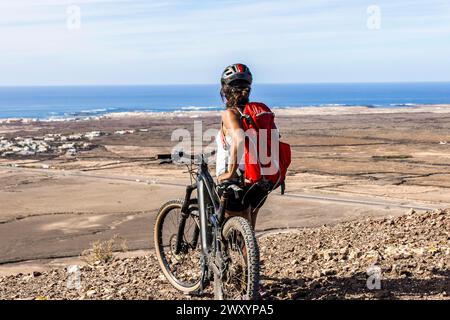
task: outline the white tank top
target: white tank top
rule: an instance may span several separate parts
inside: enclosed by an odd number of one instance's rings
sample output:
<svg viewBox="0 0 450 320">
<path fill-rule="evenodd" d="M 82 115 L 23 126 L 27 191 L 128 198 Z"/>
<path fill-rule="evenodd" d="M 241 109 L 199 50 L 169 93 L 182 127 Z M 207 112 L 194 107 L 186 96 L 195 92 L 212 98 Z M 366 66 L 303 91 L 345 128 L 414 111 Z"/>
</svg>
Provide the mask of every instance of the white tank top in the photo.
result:
<svg viewBox="0 0 450 320">
<path fill-rule="evenodd" d="M 230 158 L 232 138 L 231 135 L 226 135 L 225 137 L 220 129 L 216 137 L 217 150 L 216 155 L 216 176 L 218 177 L 224 173 L 228 172 L 228 166 L 230 162 Z M 245 169 L 245 164 L 239 164 L 239 168 L 243 173 Z"/>
</svg>

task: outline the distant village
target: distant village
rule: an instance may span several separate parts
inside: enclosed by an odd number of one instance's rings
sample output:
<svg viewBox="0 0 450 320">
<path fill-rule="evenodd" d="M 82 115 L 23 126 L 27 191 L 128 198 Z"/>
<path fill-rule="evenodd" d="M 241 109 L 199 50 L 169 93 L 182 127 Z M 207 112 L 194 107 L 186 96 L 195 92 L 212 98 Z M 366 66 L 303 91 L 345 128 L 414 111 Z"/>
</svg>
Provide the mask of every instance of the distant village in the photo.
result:
<svg viewBox="0 0 450 320">
<path fill-rule="evenodd" d="M 0 135 L 0 157 L 11 157 L 18 156 L 22 157 L 31 156 L 51 154 L 74 156 L 81 151 L 89 150 L 96 146 L 88 141 L 90 141 L 98 137 L 112 134 L 99 131 L 92 131 L 92 132 L 72 134 L 68 135 L 56 134 L 46 134 L 42 136 L 30 137 L 16 137 L 10 140 Z M 114 132 L 114 134 L 121 135 L 134 133 L 134 130 L 119 130 Z"/>
</svg>

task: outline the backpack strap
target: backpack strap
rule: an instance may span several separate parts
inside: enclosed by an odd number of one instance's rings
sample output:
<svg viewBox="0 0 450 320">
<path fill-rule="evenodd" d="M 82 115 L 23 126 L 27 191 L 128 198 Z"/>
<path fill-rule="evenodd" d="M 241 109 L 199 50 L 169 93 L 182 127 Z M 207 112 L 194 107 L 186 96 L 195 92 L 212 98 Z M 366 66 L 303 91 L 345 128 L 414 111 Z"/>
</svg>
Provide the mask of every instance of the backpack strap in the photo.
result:
<svg viewBox="0 0 450 320">
<path fill-rule="evenodd" d="M 283 181 L 280 186 L 281 186 L 281 191 L 280 189 L 281 195 L 282 195 L 286 194 L 285 193 L 286 186 L 284 181 Z"/>
<path fill-rule="evenodd" d="M 253 128 L 259 129 L 258 125 L 255 122 L 251 116 L 247 114 L 244 114 L 238 107 L 237 109 L 241 116 L 241 121 L 244 120 L 249 124 L 253 125 L 255 127 Z"/>
<path fill-rule="evenodd" d="M 235 108 L 237 109 L 241 116 L 242 117 L 246 116 L 244 114 L 239 107 Z"/>
</svg>

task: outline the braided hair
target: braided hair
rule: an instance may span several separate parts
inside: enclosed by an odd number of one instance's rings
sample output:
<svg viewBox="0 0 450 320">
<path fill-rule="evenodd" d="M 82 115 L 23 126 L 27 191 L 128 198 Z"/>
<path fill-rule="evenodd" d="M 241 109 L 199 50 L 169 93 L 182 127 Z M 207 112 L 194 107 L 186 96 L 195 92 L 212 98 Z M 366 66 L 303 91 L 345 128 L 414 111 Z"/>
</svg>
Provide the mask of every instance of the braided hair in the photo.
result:
<svg viewBox="0 0 450 320">
<path fill-rule="evenodd" d="M 231 85 L 226 85 L 222 87 L 221 93 L 222 99 L 226 105 L 226 109 L 232 108 L 236 108 L 243 107 L 249 103 L 249 98 L 251 90 L 250 86 L 239 87 L 229 86 Z"/>
</svg>

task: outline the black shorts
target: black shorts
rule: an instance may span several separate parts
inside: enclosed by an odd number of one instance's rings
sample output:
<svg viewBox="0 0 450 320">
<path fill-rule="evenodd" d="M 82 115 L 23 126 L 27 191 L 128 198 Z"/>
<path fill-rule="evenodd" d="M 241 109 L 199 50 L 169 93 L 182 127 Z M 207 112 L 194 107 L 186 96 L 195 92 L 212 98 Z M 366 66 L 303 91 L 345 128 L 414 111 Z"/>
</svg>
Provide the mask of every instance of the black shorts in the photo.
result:
<svg viewBox="0 0 450 320">
<path fill-rule="evenodd" d="M 226 209 L 230 211 L 244 211 L 250 207 L 253 209 L 262 207 L 266 200 L 268 195 L 268 192 L 262 189 L 258 185 L 246 186 L 245 185 L 243 194 L 237 199 L 235 197 L 233 193 L 227 200 L 227 205 Z"/>
</svg>

